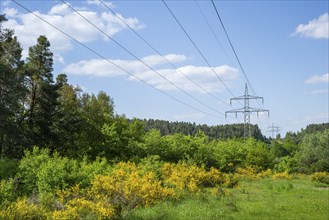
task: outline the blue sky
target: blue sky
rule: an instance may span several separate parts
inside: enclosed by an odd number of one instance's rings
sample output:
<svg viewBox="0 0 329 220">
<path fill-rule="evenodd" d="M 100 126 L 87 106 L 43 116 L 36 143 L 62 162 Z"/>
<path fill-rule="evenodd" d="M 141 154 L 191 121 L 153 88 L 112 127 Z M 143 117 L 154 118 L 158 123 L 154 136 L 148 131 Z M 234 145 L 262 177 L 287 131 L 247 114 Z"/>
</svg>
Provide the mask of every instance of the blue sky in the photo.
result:
<svg viewBox="0 0 329 220">
<path fill-rule="evenodd" d="M 228 101 L 234 96 L 243 95 L 245 79 L 218 19 L 211 1 L 165 1 L 206 60 L 199 53 L 181 29 L 162 1 L 106 1 L 107 6 L 114 11 L 115 15 L 98 0 L 72 1 L 64 1 L 103 31 L 106 35 L 91 25 L 61 1 L 35 1 L 21 0 L 17 2 L 103 56 L 105 60 L 70 39 L 12 1 L 1 0 L 1 13 L 6 13 L 8 20 L 5 26 L 14 30 L 24 49 L 24 56 L 26 56 L 28 47 L 34 45 L 39 35 L 46 35 L 51 43 L 51 48 L 54 54 L 54 75 L 65 72 L 69 77 L 69 83 L 80 86 L 86 92 L 97 93 L 101 90 L 107 92 L 114 100 L 117 114 L 124 114 L 129 117 L 162 119 L 172 121 L 186 121 L 211 125 L 243 122 L 243 115 L 225 117 L 225 112 L 243 106 L 235 101 L 231 107 Z M 329 82 L 328 27 L 328 1 L 214 1 L 247 76 L 253 87 L 256 95 L 264 97 L 264 105 L 251 100 L 250 106 L 270 110 L 270 116 L 251 114 L 251 123 L 259 125 L 265 135 L 271 135 L 266 132 L 272 123 L 279 126 L 283 135 L 288 131 L 298 131 L 308 124 L 328 122 L 328 86 Z M 141 40 L 126 24 L 146 40 L 160 55 Z M 113 42 L 112 38 L 129 51 L 133 56 Z M 127 72 L 136 76 L 149 84 L 139 81 Z M 111 61 L 121 68 L 114 66 Z"/>
</svg>

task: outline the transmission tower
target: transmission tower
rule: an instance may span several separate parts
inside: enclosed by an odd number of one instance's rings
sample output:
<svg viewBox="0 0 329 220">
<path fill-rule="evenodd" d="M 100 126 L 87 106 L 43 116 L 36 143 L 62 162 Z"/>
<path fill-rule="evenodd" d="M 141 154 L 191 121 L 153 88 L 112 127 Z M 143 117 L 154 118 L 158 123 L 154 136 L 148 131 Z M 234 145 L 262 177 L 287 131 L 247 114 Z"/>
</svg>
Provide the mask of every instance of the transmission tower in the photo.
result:
<svg viewBox="0 0 329 220">
<path fill-rule="evenodd" d="M 238 113 L 242 113 L 244 116 L 244 137 L 249 137 L 250 135 L 250 114 L 254 112 L 257 112 L 257 116 L 258 116 L 260 112 L 267 112 L 269 116 L 269 110 L 264 109 L 260 108 L 254 108 L 249 106 L 249 100 L 255 99 L 256 100 L 262 99 L 262 103 L 264 103 L 264 101 L 263 97 L 249 95 L 247 83 L 245 85 L 245 94 L 242 96 L 235 97 L 230 99 L 230 105 L 232 105 L 232 101 L 236 101 L 243 100 L 244 102 L 244 107 L 227 111 L 225 113 L 225 117 L 227 117 L 227 114 L 230 113 L 235 113 L 236 116 L 236 118 Z M 247 129 L 248 126 L 248 131 Z"/>
<path fill-rule="evenodd" d="M 274 126 L 273 122 L 272 125 L 268 127 L 267 133 L 268 132 L 272 132 L 272 138 L 274 139 L 275 138 L 274 135 L 276 135 L 280 130 L 281 129 L 277 126 Z"/>
</svg>

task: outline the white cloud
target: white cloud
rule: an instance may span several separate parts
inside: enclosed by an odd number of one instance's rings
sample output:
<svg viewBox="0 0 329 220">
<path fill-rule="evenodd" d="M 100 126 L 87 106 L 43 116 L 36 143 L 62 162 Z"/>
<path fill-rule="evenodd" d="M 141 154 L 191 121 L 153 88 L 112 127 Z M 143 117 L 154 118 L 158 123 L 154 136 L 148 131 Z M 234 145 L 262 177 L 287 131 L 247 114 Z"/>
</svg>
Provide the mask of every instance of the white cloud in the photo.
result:
<svg viewBox="0 0 329 220">
<path fill-rule="evenodd" d="M 204 91 L 193 83 L 195 82 L 208 92 L 220 91 L 226 88 L 223 85 L 218 79 L 213 70 L 209 67 L 201 67 L 189 65 L 188 66 L 184 66 L 177 69 L 158 69 L 157 72 L 173 83 L 186 91 L 191 91 L 203 93 Z M 157 88 L 163 90 L 169 91 L 174 90 L 179 90 L 179 89 L 152 71 L 148 70 L 144 72 L 136 73 L 135 75 Z M 238 70 L 229 66 L 223 65 L 224 66 L 213 67 L 213 68 L 219 76 L 225 83 L 227 87 L 231 87 L 234 81 L 239 78 Z M 128 78 L 132 80 L 136 80 L 133 76 Z M 187 79 L 185 76 L 188 76 L 193 82 Z"/>
<path fill-rule="evenodd" d="M 322 38 L 327 39 L 329 38 L 329 18 L 328 13 L 324 13 L 324 14 L 320 16 L 316 19 L 311 20 L 308 24 L 299 24 L 296 29 L 294 35 L 298 35 L 309 38 L 320 39 Z"/>
<path fill-rule="evenodd" d="M 32 14 L 33 13 L 17 13 L 16 9 L 10 8 L 5 8 L 4 11 L 10 12 L 8 15 L 8 21 L 3 25 L 7 28 L 14 29 L 15 33 L 18 37 L 20 42 L 26 51 L 29 47 L 35 44 L 37 37 L 45 34 L 51 43 L 51 50 L 56 53 L 64 52 L 72 49 L 73 47 L 72 40 L 56 30 L 52 27 Z M 105 39 L 103 33 L 102 33 L 74 12 L 65 4 L 57 4 L 50 9 L 47 13 L 36 11 L 34 13 L 76 39 L 84 43 L 95 41 L 101 39 Z M 80 14 L 81 14 L 110 36 L 112 36 L 127 28 L 117 17 L 108 12 L 99 12 L 86 9 L 83 10 L 77 9 Z M 139 29 L 144 27 L 137 18 L 127 18 L 119 14 L 117 15 L 134 29 Z"/>
<path fill-rule="evenodd" d="M 111 77 L 123 75 L 127 75 L 129 74 L 116 66 L 122 67 L 127 71 L 133 74 L 140 72 L 144 72 L 149 68 L 137 60 L 124 60 L 116 59 L 112 60 L 96 59 L 91 60 L 83 60 L 76 63 L 72 63 L 65 67 L 63 71 L 69 74 L 90 76 L 105 77 Z M 155 67 L 164 63 L 164 59 L 158 55 L 152 55 L 140 59 L 148 65 Z M 163 56 L 168 60 L 172 62 L 179 62 L 183 61 L 187 59 L 184 55 L 178 54 L 170 54 Z"/>
<path fill-rule="evenodd" d="M 65 15 L 70 13 L 70 9 L 69 9 L 68 5 L 64 4 L 58 4 L 60 5 L 56 5 L 51 8 L 48 14 L 51 15 Z"/>
<path fill-rule="evenodd" d="M 9 15 L 11 17 L 15 16 L 18 12 L 16 9 L 12 8 L 5 8 L 3 11 L 4 15 L 5 13 L 7 18 Z"/>
<path fill-rule="evenodd" d="M 137 60 L 109 60 L 112 62 L 128 71 L 140 79 L 145 81 L 158 89 L 169 91 L 178 90 L 178 88 L 171 84 L 172 83 L 187 91 L 204 92 L 202 89 L 197 86 L 191 81 L 186 78 L 186 76 L 190 78 L 208 92 L 221 91 L 225 88 L 210 67 L 201 67 L 189 65 L 181 67 L 177 69 L 161 67 L 166 61 L 158 55 L 152 55 L 140 59 L 157 71 L 157 73 L 151 70 L 139 61 Z M 99 59 L 95 59 L 91 60 L 84 60 L 76 63 L 72 63 L 65 67 L 63 71 L 70 74 L 101 77 L 128 76 L 128 80 L 138 80 L 133 76 L 129 75 L 124 71 L 107 61 Z M 222 66 L 214 67 L 213 68 L 229 88 L 240 77 L 237 69 L 223 64 Z M 187 59 L 184 55 L 176 54 L 169 54 L 164 56 L 172 63 L 185 61 Z M 158 75 L 161 74 L 164 78 Z"/>
<path fill-rule="evenodd" d="M 65 63 L 64 56 L 63 58 L 60 54 L 56 54 L 56 52 L 53 56 L 54 62 L 57 62 L 63 65 L 65 65 Z"/>
<path fill-rule="evenodd" d="M 101 6 L 105 6 L 102 4 L 104 3 L 107 7 L 113 7 L 113 4 L 110 2 L 106 2 L 108 1 L 103 0 L 103 3 L 99 0 L 87 0 L 87 4 Z"/>
<path fill-rule="evenodd" d="M 329 73 L 324 73 L 326 74 L 319 75 L 315 75 L 305 80 L 305 83 L 308 84 L 314 84 L 325 83 L 329 83 Z"/>
</svg>

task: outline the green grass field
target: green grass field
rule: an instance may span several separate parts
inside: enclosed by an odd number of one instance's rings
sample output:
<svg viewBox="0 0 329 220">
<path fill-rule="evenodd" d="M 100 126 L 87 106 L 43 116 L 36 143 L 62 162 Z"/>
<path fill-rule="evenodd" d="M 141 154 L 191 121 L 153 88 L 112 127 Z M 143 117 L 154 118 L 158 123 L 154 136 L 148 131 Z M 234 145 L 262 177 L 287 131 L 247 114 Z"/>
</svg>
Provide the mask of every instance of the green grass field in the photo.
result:
<svg viewBox="0 0 329 220">
<path fill-rule="evenodd" d="M 214 196 L 207 192 L 200 193 L 196 195 L 184 195 L 181 199 L 174 201 L 166 201 L 150 207 L 136 209 L 127 215 L 127 219 L 135 219 L 139 220 L 170 219 L 176 220 L 183 219 L 243 219 L 271 219 L 275 220 L 280 219 L 313 220 L 329 220 L 329 187 L 321 187 L 306 179 L 281 180 L 265 179 L 258 180 L 242 181 L 237 188 L 221 190 Z"/>
</svg>

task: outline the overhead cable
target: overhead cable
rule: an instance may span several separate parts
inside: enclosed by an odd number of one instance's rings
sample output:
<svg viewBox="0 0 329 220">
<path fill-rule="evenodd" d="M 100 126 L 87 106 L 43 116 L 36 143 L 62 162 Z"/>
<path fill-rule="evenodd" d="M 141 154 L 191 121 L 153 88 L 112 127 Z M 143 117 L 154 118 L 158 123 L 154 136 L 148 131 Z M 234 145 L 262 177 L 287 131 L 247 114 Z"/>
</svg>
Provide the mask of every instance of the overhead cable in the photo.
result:
<svg viewBox="0 0 329 220">
<path fill-rule="evenodd" d="M 253 95 L 257 96 L 257 95 L 251 83 L 248 78 L 237 54 L 232 42 L 230 38 L 223 22 L 220 15 L 218 10 L 214 2 L 214 0 L 211 0 L 213 6 L 215 10 L 217 17 L 220 22 L 221 25 L 228 40 L 231 48 L 239 65 L 242 72 L 245 78 L 246 82 L 249 86 Z M 258 99 L 257 102 L 260 108 L 261 108 L 261 105 Z M 269 123 L 268 119 L 267 122 L 268 123 Z"/>
<path fill-rule="evenodd" d="M 215 33 L 215 32 L 211 26 L 208 20 L 203 11 L 198 2 L 198 0 L 195 0 L 195 3 L 199 11 L 206 23 L 211 32 L 215 39 L 217 43 L 221 48 L 224 53 L 228 59 L 231 65 L 234 66 L 235 66 L 232 61 L 230 57 L 223 46 Z"/>
<path fill-rule="evenodd" d="M 95 28 L 102 33 L 111 40 L 122 49 L 128 53 L 140 62 L 151 70 L 151 71 L 155 73 L 170 84 L 191 98 L 208 108 L 220 114 L 224 115 L 225 114 L 218 111 L 218 110 L 212 107 L 200 100 L 196 98 L 174 83 L 169 80 L 156 70 L 152 67 L 146 63 L 125 47 L 101 29 L 80 13 L 69 4 L 63 0 L 60 0 L 65 4 L 72 10 L 82 18 L 90 24 Z"/>
<path fill-rule="evenodd" d="M 100 53 L 89 47 L 80 41 L 73 37 L 54 25 L 49 22 L 34 12 L 23 5 L 14 0 L 11 1 L 13 2 L 19 6 L 32 14 L 36 17 L 38 18 L 66 36 L 80 45 L 98 56 L 104 60 L 115 66 L 126 73 L 140 81 L 156 90 L 161 93 L 174 100 L 192 109 L 200 112 L 209 116 L 221 119 L 225 119 L 224 118 L 208 113 L 193 106 L 169 94 L 157 88 L 151 84 L 137 76 L 133 74 L 127 70 L 118 65 L 104 56 L 100 54 Z"/>
<path fill-rule="evenodd" d="M 164 0 L 162 0 L 163 3 L 172 16 L 176 22 L 180 27 L 185 34 L 193 45 L 200 55 L 211 69 L 215 75 L 216 75 L 218 79 L 224 86 L 229 92 L 234 98 L 234 94 L 231 91 L 227 86 L 223 80 L 222 80 L 218 74 L 210 64 L 209 62 L 195 43 L 184 28 L 175 15 L 169 7 Z"/>
<path fill-rule="evenodd" d="M 105 7 L 114 15 L 123 23 L 132 31 L 146 44 L 154 51 L 160 56 L 169 64 L 175 69 L 179 72 L 186 78 L 199 88 L 204 92 L 209 95 L 211 96 L 218 101 L 226 105 L 228 105 L 227 102 L 224 101 L 220 99 L 211 93 L 209 92 L 200 85 L 197 83 L 182 71 L 174 64 L 171 62 L 163 55 L 153 46 L 148 42 L 146 41 L 144 37 L 143 37 L 138 33 L 123 19 L 114 12 L 103 0 L 99 0 L 103 5 Z"/>
</svg>

